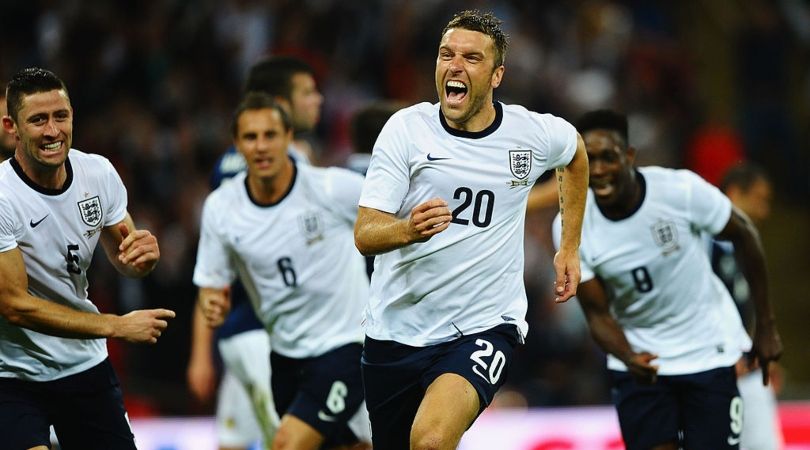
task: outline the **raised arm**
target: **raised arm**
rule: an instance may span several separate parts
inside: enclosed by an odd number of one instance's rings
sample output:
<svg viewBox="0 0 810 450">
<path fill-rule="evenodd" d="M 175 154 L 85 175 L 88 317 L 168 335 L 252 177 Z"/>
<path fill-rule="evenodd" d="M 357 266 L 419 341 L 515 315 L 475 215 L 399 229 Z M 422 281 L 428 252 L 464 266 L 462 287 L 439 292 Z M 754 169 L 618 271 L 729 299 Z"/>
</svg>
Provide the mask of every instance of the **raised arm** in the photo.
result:
<svg viewBox="0 0 810 450">
<path fill-rule="evenodd" d="M 147 230 L 140 230 L 136 229 L 132 218 L 128 212 L 124 219 L 117 224 L 103 228 L 101 236 L 101 243 L 110 262 L 115 266 L 119 273 L 128 277 L 139 278 L 146 276 L 153 270 L 160 258 L 160 253 L 157 239 Z"/>
<path fill-rule="evenodd" d="M 577 297 L 584 312 L 593 338 L 604 351 L 618 357 L 627 367 L 631 374 L 640 382 L 647 384 L 655 382 L 658 368 L 649 363 L 658 356 L 647 352 L 636 353 L 632 349 L 621 327 L 609 311 L 609 301 L 602 282 L 595 278 L 580 284 Z"/>
<path fill-rule="evenodd" d="M 762 369 L 763 375 L 763 384 L 767 384 L 769 376 L 768 368 L 769 362 L 778 360 L 782 353 L 782 345 L 780 336 L 776 328 L 775 320 L 768 294 L 768 288 L 765 258 L 758 232 L 748 217 L 736 207 L 733 206 L 731 216 L 726 226 L 716 237 L 722 240 L 728 240 L 733 243 L 735 255 L 739 265 L 749 285 L 752 299 L 754 303 L 756 316 L 755 323 L 753 350 Z"/>
<path fill-rule="evenodd" d="M 398 219 L 395 215 L 371 208 L 360 207 L 354 229 L 355 243 L 360 253 L 367 256 L 379 254 L 394 250 L 416 242 L 423 242 L 448 228 L 452 219 L 452 215 L 445 201 L 439 198 L 435 198 L 414 207 L 408 218 Z"/>
<path fill-rule="evenodd" d="M 17 247 L 10 250 L 0 253 L 0 314 L 13 325 L 50 335 L 69 338 L 87 339 L 113 337 L 141 343 L 155 343 L 168 324 L 165 320 L 176 316 L 173 311 L 163 309 L 134 311 L 124 316 L 109 314 L 99 314 L 81 311 L 44 299 L 33 296 L 28 293 L 28 277 L 21 252 Z"/>
<path fill-rule="evenodd" d="M 555 287 L 555 302 L 564 302 L 575 295 L 581 276 L 578 250 L 580 245 L 582 225 L 589 175 L 588 159 L 584 142 L 579 134 L 577 134 L 577 148 L 574 156 L 566 167 L 556 169 L 557 180 L 559 187 L 559 203 L 562 228 L 560 246 L 554 258 L 554 265 L 556 274 Z"/>
</svg>

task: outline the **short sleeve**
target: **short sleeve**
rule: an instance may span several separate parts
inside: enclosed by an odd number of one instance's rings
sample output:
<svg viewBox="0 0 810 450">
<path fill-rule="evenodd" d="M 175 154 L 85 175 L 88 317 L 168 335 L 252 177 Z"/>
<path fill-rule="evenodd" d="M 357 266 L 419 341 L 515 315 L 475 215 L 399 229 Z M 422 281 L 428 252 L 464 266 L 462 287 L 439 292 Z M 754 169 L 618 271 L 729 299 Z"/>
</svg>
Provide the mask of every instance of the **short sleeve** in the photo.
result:
<svg viewBox="0 0 810 450">
<path fill-rule="evenodd" d="M 580 283 L 593 279 L 595 275 L 593 268 L 587 264 L 587 259 L 583 253 L 583 249 L 580 245 L 580 268 L 581 276 Z M 561 241 L 561 230 L 562 224 L 561 219 L 561 215 L 558 213 L 552 224 L 552 237 L 555 250 L 559 250 Z"/>
<path fill-rule="evenodd" d="M 197 287 L 216 288 L 223 288 L 229 285 L 234 280 L 236 276 L 231 264 L 230 257 L 225 241 L 220 233 L 221 227 L 218 211 L 223 211 L 216 204 L 215 199 L 211 193 L 204 203 L 201 220 L 200 235 L 193 277 L 193 282 Z"/>
<path fill-rule="evenodd" d="M 730 201 L 720 190 L 689 170 L 678 170 L 679 174 L 686 180 L 688 191 L 687 206 L 689 210 L 690 220 L 698 229 L 707 231 L 713 235 L 720 233 L 728 223 L 731 215 L 732 206 Z"/>
<path fill-rule="evenodd" d="M 359 202 L 360 206 L 367 207 L 394 214 L 398 212 L 410 186 L 410 173 L 408 151 L 405 129 L 405 115 L 400 112 L 394 114 L 382 129 L 374 147 Z"/>
<path fill-rule="evenodd" d="M 577 145 L 577 132 L 574 126 L 562 118 L 550 115 L 543 115 L 548 118 L 546 127 L 547 139 L 549 152 L 548 157 L 548 168 L 555 168 L 564 167 L 570 163 L 576 151 Z"/>
<path fill-rule="evenodd" d="M 104 226 L 110 226 L 119 223 L 126 217 L 127 209 L 127 192 L 122 180 L 114 167 L 110 161 L 105 159 L 108 172 L 106 191 L 109 202 L 107 209 Z"/>
<path fill-rule="evenodd" d="M 363 176 L 349 170 L 338 168 L 326 168 L 325 195 L 328 201 L 327 206 L 333 211 L 353 226 L 356 219 L 358 208 L 358 203 L 363 185 Z"/>
<path fill-rule="evenodd" d="M 17 239 L 15 234 L 14 219 L 14 213 L 12 205 L 8 198 L 4 195 L 0 193 L 0 252 L 11 250 L 17 247 Z"/>
</svg>

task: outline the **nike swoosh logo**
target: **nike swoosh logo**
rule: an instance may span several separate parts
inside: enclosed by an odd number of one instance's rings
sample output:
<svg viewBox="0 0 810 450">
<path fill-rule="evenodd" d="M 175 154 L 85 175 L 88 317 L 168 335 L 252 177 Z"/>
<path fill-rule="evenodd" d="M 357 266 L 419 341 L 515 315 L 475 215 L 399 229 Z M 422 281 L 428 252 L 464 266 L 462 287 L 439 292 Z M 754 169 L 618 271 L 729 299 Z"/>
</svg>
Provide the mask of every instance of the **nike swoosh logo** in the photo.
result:
<svg viewBox="0 0 810 450">
<path fill-rule="evenodd" d="M 480 370 L 478 366 L 472 366 L 472 371 L 481 377 L 486 381 L 491 384 L 492 384 L 487 376 L 480 372 Z"/>
<path fill-rule="evenodd" d="M 29 224 L 31 228 L 35 228 L 36 227 L 50 215 L 48 214 L 38 221 L 34 222 L 32 219 L 29 223 Z"/>
<path fill-rule="evenodd" d="M 452 158 L 446 157 L 432 157 L 430 153 L 428 153 L 427 156 L 427 160 L 430 161 L 434 161 L 447 160 Z"/>
<path fill-rule="evenodd" d="M 336 417 L 326 414 L 323 410 L 319 410 L 318 414 L 318 418 L 323 421 L 328 422 L 332 422 L 336 421 Z"/>
<path fill-rule="evenodd" d="M 741 440 L 741 438 L 739 437 L 733 438 L 735 437 L 729 436 L 727 440 L 728 444 L 733 446 L 739 444 Z"/>
</svg>

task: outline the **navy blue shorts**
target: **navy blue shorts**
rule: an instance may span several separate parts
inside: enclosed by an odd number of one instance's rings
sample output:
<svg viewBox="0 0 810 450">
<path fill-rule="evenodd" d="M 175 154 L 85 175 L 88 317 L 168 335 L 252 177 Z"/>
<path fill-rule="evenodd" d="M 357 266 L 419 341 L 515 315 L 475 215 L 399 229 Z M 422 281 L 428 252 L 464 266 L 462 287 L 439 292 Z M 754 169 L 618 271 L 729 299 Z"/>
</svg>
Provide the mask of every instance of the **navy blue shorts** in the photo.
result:
<svg viewBox="0 0 810 450">
<path fill-rule="evenodd" d="M 42 445 L 50 447 L 49 426 L 53 425 L 62 450 L 135 450 L 136 446 L 126 415 L 118 380 L 109 361 L 105 360 L 96 366 L 83 372 L 49 382 L 34 382 L 0 377 L 0 449 L 25 449 Z"/>
<path fill-rule="evenodd" d="M 738 449 L 742 424 L 743 405 L 737 388 L 736 375 L 733 366 L 686 375 L 668 376 L 658 376 L 657 382 L 651 385 L 640 385 L 628 372 L 610 371 L 613 382 L 613 399 L 617 409 L 622 433 L 628 450 L 645 449 L 667 442 L 677 442 L 689 450 L 707 450 Z"/>
<path fill-rule="evenodd" d="M 315 358 L 293 359 L 271 351 L 271 364 L 272 372 L 271 383 L 276 408 L 279 415 L 290 414 L 307 423 L 323 435 L 325 439 L 324 448 L 357 443 L 358 439 L 346 424 L 355 414 L 363 402 L 362 378 L 360 371 L 360 359 L 362 347 L 359 343 L 345 345 Z"/>
<path fill-rule="evenodd" d="M 414 347 L 391 341 L 381 341 L 366 337 L 362 361 L 363 375 L 366 397 L 372 428 L 373 447 L 388 450 L 409 449 L 410 432 L 415 415 L 427 389 L 434 380 L 443 374 L 452 373 L 462 376 L 473 385 L 479 395 L 480 413 L 490 404 L 497 390 L 505 383 L 513 351 L 519 340 L 518 330 L 514 325 L 504 324 L 486 331 L 465 336 L 445 343 L 424 347 Z"/>
</svg>

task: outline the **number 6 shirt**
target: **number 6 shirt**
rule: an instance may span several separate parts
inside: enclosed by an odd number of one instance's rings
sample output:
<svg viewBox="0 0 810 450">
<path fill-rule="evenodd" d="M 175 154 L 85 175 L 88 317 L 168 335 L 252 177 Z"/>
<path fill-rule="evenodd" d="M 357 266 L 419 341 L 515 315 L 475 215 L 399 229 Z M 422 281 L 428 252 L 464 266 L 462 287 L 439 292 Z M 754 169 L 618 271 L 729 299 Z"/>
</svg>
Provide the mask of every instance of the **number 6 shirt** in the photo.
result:
<svg viewBox="0 0 810 450">
<path fill-rule="evenodd" d="M 274 351 L 289 358 L 305 358 L 317 356 L 348 343 L 362 342 L 362 308 L 368 296 L 368 281 L 364 259 L 354 246 L 353 226 L 357 211 L 357 201 L 362 184 L 362 176 L 344 169 L 334 168 L 323 169 L 296 163 L 292 185 L 282 199 L 271 205 L 261 205 L 254 202 L 248 194 L 246 173 L 241 173 L 226 181 L 206 198 L 203 209 L 199 245 L 193 281 L 197 287 L 225 288 L 239 275 L 258 317 L 270 334 Z"/>
<path fill-rule="evenodd" d="M 568 165 L 576 151 L 577 135 L 574 127 L 564 120 L 551 115 L 534 113 L 516 105 L 505 105 L 495 102 L 495 121 L 482 132 L 466 132 L 449 128 L 437 104 L 421 103 L 397 112 L 385 125 L 375 144 L 359 205 L 393 214 L 400 219 L 409 218 L 412 208 L 437 196 L 446 201 L 454 217 L 449 228 L 423 243 L 415 243 L 377 256 L 371 282 L 370 301 L 365 313 L 366 334 L 377 340 L 392 340 L 412 346 L 432 345 L 507 323 L 514 323 L 525 337 L 528 327 L 525 318 L 527 303 L 524 285 L 523 233 L 526 204 L 529 191 L 539 176 L 548 169 Z"/>
</svg>

